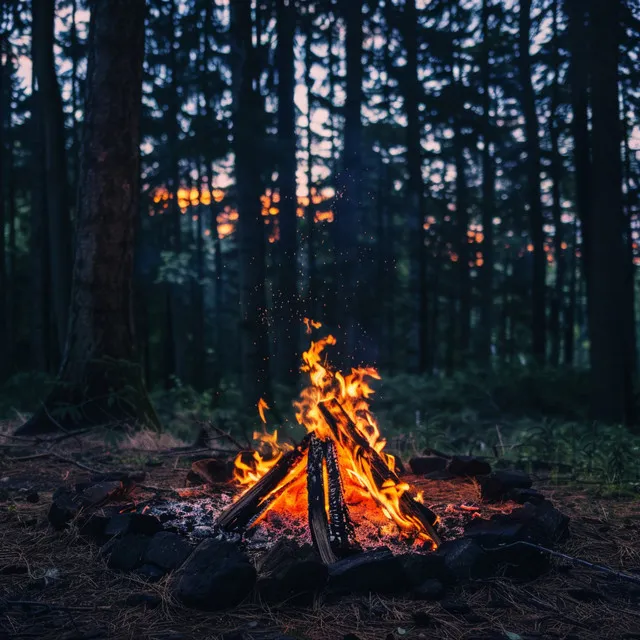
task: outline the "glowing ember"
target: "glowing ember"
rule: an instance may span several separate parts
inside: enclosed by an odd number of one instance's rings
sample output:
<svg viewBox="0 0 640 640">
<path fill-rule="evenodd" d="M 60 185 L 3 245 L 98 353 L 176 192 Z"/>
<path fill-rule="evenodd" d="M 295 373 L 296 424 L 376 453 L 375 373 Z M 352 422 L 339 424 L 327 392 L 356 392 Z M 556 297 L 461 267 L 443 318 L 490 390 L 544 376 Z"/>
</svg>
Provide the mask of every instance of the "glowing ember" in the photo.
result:
<svg viewBox="0 0 640 640">
<path fill-rule="evenodd" d="M 394 523 L 401 536 L 434 547 L 439 540 L 421 509 L 422 495 L 412 496 L 410 485 L 399 480 L 395 472 L 396 466 L 394 457 L 384 452 L 386 443 L 370 410 L 369 399 L 374 392 L 368 381 L 381 378 L 376 369 L 369 367 L 355 368 L 345 375 L 327 364 L 325 348 L 336 344 L 335 338 L 329 335 L 317 341 L 312 341 L 309 349 L 303 353 L 301 370 L 308 375 L 309 383 L 294 404 L 297 420 L 314 439 L 333 445 L 345 500 L 350 512 L 356 507 L 357 514 L 383 514 L 392 529 Z M 244 452 L 236 457 L 234 477 L 246 489 L 237 499 L 250 498 L 260 510 L 250 522 L 249 527 L 261 520 L 269 511 L 283 515 L 305 515 L 307 508 L 307 483 L 305 477 L 306 449 L 278 441 L 277 431 L 271 434 L 265 431 L 253 433 L 257 449 L 250 453 Z M 283 467 L 282 477 L 271 483 L 264 495 L 253 496 L 257 489 L 256 484 L 272 470 L 280 473 Z M 267 404 L 262 398 L 258 404 L 258 411 L 264 426 Z M 305 319 L 308 334 L 321 327 L 320 323 Z M 331 485 L 325 496 L 325 509 L 329 517 Z M 325 490 L 327 486 L 327 468 L 324 468 Z"/>
</svg>

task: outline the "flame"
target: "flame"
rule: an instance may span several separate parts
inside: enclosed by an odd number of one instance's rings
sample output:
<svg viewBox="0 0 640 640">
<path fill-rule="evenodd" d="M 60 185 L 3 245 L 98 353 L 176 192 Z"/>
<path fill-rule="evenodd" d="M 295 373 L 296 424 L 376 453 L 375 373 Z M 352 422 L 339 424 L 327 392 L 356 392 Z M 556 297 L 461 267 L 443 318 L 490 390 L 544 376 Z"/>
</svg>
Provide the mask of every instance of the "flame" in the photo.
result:
<svg viewBox="0 0 640 640">
<path fill-rule="evenodd" d="M 374 391 L 369 381 L 381 379 L 374 367 L 355 367 L 346 375 L 330 366 L 326 360 L 325 349 L 336 344 L 335 338 L 330 334 L 318 340 L 312 340 L 309 349 L 303 353 L 301 371 L 308 376 L 309 384 L 294 403 L 296 421 L 310 433 L 323 440 L 331 439 L 335 445 L 344 488 L 345 499 L 348 505 L 367 503 L 372 510 L 380 509 L 390 523 L 395 525 L 402 535 L 412 539 L 434 544 L 418 517 L 406 513 L 401 504 L 404 495 L 412 488 L 393 474 L 382 482 L 372 465 L 371 454 L 366 452 L 366 445 L 377 452 L 390 471 L 395 472 L 395 458 L 384 451 L 386 444 L 368 404 Z M 248 488 L 265 475 L 292 446 L 279 441 L 277 431 L 270 433 L 264 431 L 255 433 L 256 451 L 239 453 L 235 461 L 235 477 L 238 482 Z M 270 511 L 304 514 L 306 507 L 303 465 L 297 465 L 270 495 L 274 495 L 286 485 L 288 490 L 274 500 L 257 521 Z M 306 317 L 304 321 L 308 333 L 322 325 Z M 257 405 L 260 418 L 265 423 L 264 411 L 268 406 L 262 398 Z M 331 414 L 334 424 L 330 425 L 323 415 L 322 408 Z M 357 433 L 353 437 L 353 427 Z M 422 494 L 417 499 L 422 502 Z"/>
</svg>

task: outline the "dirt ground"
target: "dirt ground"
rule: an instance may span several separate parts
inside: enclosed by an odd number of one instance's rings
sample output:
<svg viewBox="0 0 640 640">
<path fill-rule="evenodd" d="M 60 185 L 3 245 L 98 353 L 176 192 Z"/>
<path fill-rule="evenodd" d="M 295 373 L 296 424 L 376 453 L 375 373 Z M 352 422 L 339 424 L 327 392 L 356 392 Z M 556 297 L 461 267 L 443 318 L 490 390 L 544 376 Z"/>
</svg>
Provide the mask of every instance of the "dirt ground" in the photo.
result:
<svg viewBox="0 0 640 640">
<path fill-rule="evenodd" d="M 145 469 L 145 486 L 163 488 L 184 487 L 188 464 L 184 457 L 163 455 L 163 449 L 176 445 L 175 441 L 129 442 L 126 449 L 110 450 L 103 444 L 80 437 L 55 444 L 31 443 L 0 436 L 0 567 L 0 638 L 83 639 L 96 638 L 170 640 L 197 638 L 227 640 L 293 638 L 315 640 L 465 639 L 469 640 L 510 639 L 640 639 L 640 502 L 638 498 L 598 497 L 597 486 L 540 479 L 536 486 L 571 518 L 571 537 L 560 550 L 569 555 L 639 575 L 636 585 L 554 558 L 552 571 L 533 582 L 519 584 L 500 578 L 478 581 L 450 592 L 442 602 L 423 602 L 379 596 L 343 598 L 335 602 L 320 599 L 307 608 L 249 603 L 227 613 L 205 613 L 184 608 L 170 597 L 167 578 L 153 585 L 132 574 L 119 574 L 108 569 L 96 546 L 81 539 L 73 529 L 58 533 L 50 528 L 46 519 L 52 493 L 57 487 L 88 479 L 91 469 Z"/>
</svg>

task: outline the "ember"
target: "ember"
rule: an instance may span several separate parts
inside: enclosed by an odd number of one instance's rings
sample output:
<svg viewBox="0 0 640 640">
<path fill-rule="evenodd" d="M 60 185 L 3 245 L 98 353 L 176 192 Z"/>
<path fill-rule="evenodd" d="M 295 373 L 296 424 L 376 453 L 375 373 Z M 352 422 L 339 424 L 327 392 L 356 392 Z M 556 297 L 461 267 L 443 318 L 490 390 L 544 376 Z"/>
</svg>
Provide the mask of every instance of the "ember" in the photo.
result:
<svg viewBox="0 0 640 640">
<path fill-rule="evenodd" d="M 270 512 L 298 516 L 306 512 L 313 540 L 323 560 L 329 564 L 357 546 L 351 515 L 355 506 L 366 507 L 366 513 L 380 512 L 407 542 L 435 548 L 440 542 L 434 528 L 437 518 L 397 475 L 395 457 L 384 452 L 386 443 L 369 408 L 369 398 L 374 393 L 367 380 L 380 378 L 375 368 L 366 367 L 353 369 L 346 376 L 327 363 L 325 348 L 336 343 L 335 338 L 330 335 L 312 343 L 304 354 L 301 370 L 308 374 L 310 384 L 301 393 L 295 404 L 297 422 L 305 427 L 308 435 L 296 446 L 278 441 L 277 433 L 253 433 L 257 446 L 250 456 L 243 452 L 236 457 L 234 477 L 245 489 L 234 503 L 220 515 L 217 523 L 223 530 L 240 531 L 253 527 Z M 268 403 L 261 399 L 258 409 L 262 422 L 266 424 L 265 412 Z M 306 319 L 307 333 L 319 328 L 320 324 Z"/>
</svg>

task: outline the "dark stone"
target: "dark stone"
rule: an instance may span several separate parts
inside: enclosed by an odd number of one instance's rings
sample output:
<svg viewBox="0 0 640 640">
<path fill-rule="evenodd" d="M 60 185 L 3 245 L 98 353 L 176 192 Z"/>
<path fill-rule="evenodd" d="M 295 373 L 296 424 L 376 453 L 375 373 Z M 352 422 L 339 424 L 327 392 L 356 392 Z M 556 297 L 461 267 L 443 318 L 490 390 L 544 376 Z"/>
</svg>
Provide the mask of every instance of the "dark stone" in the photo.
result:
<svg viewBox="0 0 640 640">
<path fill-rule="evenodd" d="M 147 536 L 136 534 L 128 534 L 120 538 L 115 539 L 113 543 L 109 543 L 103 547 L 105 553 L 109 553 L 108 566 L 112 569 L 122 571 L 131 571 L 142 565 L 145 553 L 151 539 Z"/>
<path fill-rule="evenodd" d="M 489 463 L 473 456 L 454 456 L 449 462 L 447 466 L 448 471 L 455 476 L 464 477 L 473 477 L 481 475 L 486 475 L 491 473 L 491 467 Z"/>
<path fill-rule="evenodd" d="M 53 528 L 57 530 L 64 529 L 79 513 L 81 506 L 75 500 L 75 493 L 65 488 L 57 488 L 53 494 L 52 499 L 52 503 L 48 513 L 48 519 Z"/>
<path fill-rule="evenodd" d="M 436 456 L 419 456 L 411 459 L 410 458 L 409 465 L 413 473 L 417 475 L 422 475 L 436 471 L 442 471 L 446 469 L 448 462 L 447 458 Z"/>
<path fill-rule="evenodd" d="M 340 560 L 329 567 L 329 587 L 335 591 L 361 593 L 372 592 L 385 593 L 402 592 L 410 587 L 408 580 L 399 557 L 393 555 L 389 550 L 381 549 L 362 553 Z"/>
<path fill-rule="evenodd" d="M 471 520 L 465 528 L 465 536 L 476 540 L 484 549 L 497 547 L 499 545 L 512 543 L 518 540 L 522 533 L 523 525 L 516 521 L 511 520 L 507 517 L 502 516 L 498 519 L 485 520 L 480 518 Z"/>
<path fill-rule="evenodd" d="M 166 575 L 166 571 L 160 567 L 154 564 L 150 563 L 145 563 L 137 569 L 136 574 L 143 578 L 149 582 L 153 583 L 157 582 Z"/>
<path fill-rule="evenodd" d="M 428 553 L 424 554 L 414 553 L 408 553 L 397 556 L 401 563 L 408 583 L 410 587 L 417 587 L 429 579 L 442 579 L 446 574 L 444 557 L 435 553 Z"/>
<path fill-rule="evenodd" d="M 208 539 L 199 544 L 178 572 L 174 575 L 173 588 L 176 595 L 185 605 L 205 610 L 220 610 L 237 605 L 250 593 L 256 583 L 256 570 L 249 560 L 234 544 Z"/>
<path fill-rule="evenodd" d="M 193 550 L 192 545 L 187 542 L 183 537 L 175 533 L 161 531 L 153 536 L 145 554 L 145 562 L 154 564 L 168 571 L 174 570 L 181 566 Z"/>
<path fill-rule="evenodd" d="M 25 496 L 25 500 L 30 503 L 35 504 L 33 503 L 38 503 L 40 498 L 39 494 L 36 490 L 32 489 L 27 491 Z"/>
<path fill-rule="evenodd" d="M 197 480 L 194 482 L 196 476 L 201 479 L 200 485 L 205 483 L 212 484 L 230 481 L 233 476 L 234 465 L 232 460 L 220 458 L 209 458 L 196 461 L 192 463 L 190 481 L 194 484 L 198 484 Z"/>
<path fill-rule="evenodd" d="M 151 593 L 135 593 L 130 595 L 125 599 L 125 604 L 132 607 L 141 606 L 151 609 L 155 608 L 160 605 L 162 601 L 160 597 Z"/>
<path fill-rule="evenodd" d="M 426 612 L 413 612 L 412 615 L 412 619 L 415 625 L 420 628 L 424 628 L 439 625 L 440 623 L 429 614 Z"/>
<path fill-rule="evenodd" d="M 504 500 L 509 492 L 514 489 L 529 489 L 532 485 L 532 481 L 529 475 L 521 471 L 505 470 L 498 470 L 486 476 L 480 476 L 478 479 L 481 489 L 481 493 L 482 499 L 488 502 L 496 502 Z"/>
<path fill-rule="evenodd" d="M 424 474 L 424 479 L 444 481 L 445 480 L 452 480 L 457 477 L 455 476 L 447 470 L 445 468 L 444 470 L 436 471 Z"/>
<path fill-rule="evenodd" d="M 260 567 L 261 578 L 258 591 L 262 597 L 268 600 L 290 600 L 291 596 L 313 593 L 322 589 L 326 584 L 328 577 L 328 568 L 321 560 L 314 548 L 310 544 L 299 547 L 293 542 L 289 540 L 280 540 L 263 560 Z"/>
<path fill-rule="evenodd" d="M 89 485 L 80 491 L 77 499 L 84 507 L 92 507 L 104 504 L 112 500 L 125 495 L 126 491 L 123 484 L 120 480 L 110 480 Z M 76 485 L 76 489 L 80 488 Z"/>
<path fill-rule="evenodd" d="M 488 576 L 491 572 L 492 566 L 491 560 L 487 554 L 475 540 L 468 538 L 459 538 L 441 544 L 436 553 L 444 557 L 444 563 L 448 573 L 449 580 L 459 580 L 474 579 Z"/>
<path fill-rule="evenodd" d="M 524 537 L 528 540 L 544 546 L 552 546 L 568 537 L 569 533 L 569 517 L 557 510 L 550 501 L 545 500 L 540 503 L 535 505 L 527 503 L 520 509 L 516 510 L 525 523 Z M 511 515 L 516 515 L 515 512 Z"/>
<path fill-rule="evenodd" d="M 111 519 L 105 529 L 105 535 L 110 536 L 133 534 L 142 534 L 151 536 L 162 530 L 162 525 L 156 516 L 134 513 L 115 514 Z"/>
<path fill-rule="evenodd" d="M 443 597 L 445 590 L 443 583 L 439 580 L 434 578 L 429 578 L 422 583 L 422 584 L 413 590 L 413 598 L 417 600 L 437 600 Z"/>
<path fill-rule="evenodd" d="M 102 542 L 105 537 L 105 529 L 110 520 L 110 517 L 97 514 L 90 514 L 79 526 L 79 531 L 80 535 Z"/>
<path fill-rule="evenodd" d="M 545 500 L 544 495 L 533 489 L 516 488 L 509 491 L 505 496 L 506 499 L 515 502 L 519 504 L 523 504 L 527 502 L 530 502 L 534 504 L 539 504 Z"/>
<path fill-rule="evenodd" d="M 111 471 L 113 472 L 98 473 L 91 476 L 91 482 L 93 483 L 109 481 L 121 481 L 125 487 L 133 486 L 132 485 L 137 482 L 143 482 L 146 477 L 146 472 L 142 471 L 133 472 L 119 471 Z"/>
</svg>

